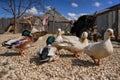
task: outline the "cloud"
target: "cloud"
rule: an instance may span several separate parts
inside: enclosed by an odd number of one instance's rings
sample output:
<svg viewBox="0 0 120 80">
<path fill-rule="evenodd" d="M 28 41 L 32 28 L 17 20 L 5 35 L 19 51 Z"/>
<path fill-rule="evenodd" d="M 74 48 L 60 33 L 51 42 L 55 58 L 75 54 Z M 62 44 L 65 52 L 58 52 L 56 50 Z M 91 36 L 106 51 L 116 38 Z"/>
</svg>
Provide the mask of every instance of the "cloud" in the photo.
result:
<svg viewBox="0 0 120 80">
<path fill-rule="evenodd" d="M 38 13 L 37 9 L 34 7 L 31 8 L 25 11 L 27 12 L 24 14 L 29 15 L 37 15 Z"/>
<path fill-rule="evenodd" d="M 108 1 L 108 4 L 112 4 L 113 2 L 112 1 Z"/>
<path fill-rule="evenodd" d="M 68 12 L 70 13 L 66 14 L 69 16 L 67 18 L 70 20 L 77 20 L 80 16 L 85 15 L 88 13 L 83 13 L 77 14 Z"/>
<path fill-rule="evenodd" d="M 99 2 L 95 2 L 93 5 L 93 6 L 98 7 L 102 6 L 101 5 L 101 3 Z"/>
<path fill-rule="evenodd" d="M 68 13 L 69 18 L 68 16 L 68 18 L 72 20 L 77 20 L 78 16 L 77 18 L 77 14 L 73 13 Z"/>
<path fill-rule="evenodd" d="M 77 15 L 74 13 L 67 13 L 69 14 L 67 15 L 72 17 Z"/>
<path fill-rule="evenodd" d="M 43 15 L 45 13 L 43 12 L 39 12 L 40 15 Z"/>
<path fill-rule="evenodd" d="M 87 15 L 87 13 L 80 13 L 80 16 L 85 15 Z"/>
<path fill-rule="evenodd" d="M 51 10 L 51 6 L 46 6 L 44 7 L 48 10 Z"/>
<path fill-rule="evenodd" d="M 78 7 L 78 4 L 74 3 L 72 3 L 72 7 Z"/>
</svg>

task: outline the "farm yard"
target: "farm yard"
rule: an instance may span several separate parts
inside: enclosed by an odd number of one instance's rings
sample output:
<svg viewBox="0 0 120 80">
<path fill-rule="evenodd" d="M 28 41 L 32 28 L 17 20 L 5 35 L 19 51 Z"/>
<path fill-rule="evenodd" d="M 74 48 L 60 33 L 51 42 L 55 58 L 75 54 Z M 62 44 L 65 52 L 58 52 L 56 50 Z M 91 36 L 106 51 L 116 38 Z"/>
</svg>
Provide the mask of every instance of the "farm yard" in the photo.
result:
<svg viewBox="0 0 120 80">
<path fill-rule="evenodd" d="M 32 47 L 29 48 L 25 50 L 26 57 L 23 57 L 21 56 L 13 50 L 6 49 L 4 46 L 3 48 L 1 44 L 0 47 L 0 80 L 120 80 L 120 43 L 118 42 L 112 41 L 112 42 L 114 49 L 114 53 L 110 56 L 101 60 L 101 62 L 102 62 L 100 66 L 95 65 L 92 60 L 89 56 L 83 53 L 78 55 L 80 55 L 81 56 L 77 58 L 73 57 L 73 54 L 67 51 L 63 50 L 61 50 L 61 54 L 60 58 L 56 61 L 42 64 L 39 63 L 39 59 L 37 53 L 39 50 L 41 46 L 42 48 L 45 44 L 45 40 L 48 39 L 46 38 L 52 34 L 47 34 L 40 39 L 34 43 L 33 43 Z M 0 44 L 4 41 L 10 39 L 10 38 L 20 36 L 20 34 L 4 34 L 0 35 Z"/>
<path fill-rule="evenodd" d="M 52 0 L 0 0 L 0 80 L 120 80 L 120 0 L 108 0 L 110 1 L 96 0 L 89 1 L 87 0 L 58 0 L 60 1 Z M 40 62 L 40 59 L 44 61 L 46 58 L 50 61 L 43 63 Z M 53 60 L 57 56 L 57 60 Z M 60 49 L 60 54 L 58 53 Z M 49 36 L 49 41 L 48 39 Z"/>
</svg>

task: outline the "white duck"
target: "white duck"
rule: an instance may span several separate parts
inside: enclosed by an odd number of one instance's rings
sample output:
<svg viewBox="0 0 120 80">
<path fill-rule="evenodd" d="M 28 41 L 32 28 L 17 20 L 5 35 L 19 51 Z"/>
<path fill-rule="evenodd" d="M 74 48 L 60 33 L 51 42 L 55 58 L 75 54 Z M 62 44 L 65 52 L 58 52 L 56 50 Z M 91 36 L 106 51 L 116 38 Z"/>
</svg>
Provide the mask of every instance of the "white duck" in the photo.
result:
<svg viewBox="0 0 120 80">
<path fill-rule="evenodd" d="M 113 52 L 113 48 L 110 38 L 113 37 L 114 37 L 114 33 L 112 29 L 109 28 L 109 30 L 108 28 L 104 34 L 104 40 L 102 42 L 98 42 L 90 44 L 84 48 L 84 52 L 91 57 L 96 64 L 100 65 L 100 59 L 103 58 L 104 58 L 112 54 Z M 98 61 L 97 63 L 95 59 L 98 59 Z"/>
<path fill-rule="evenodd" d="M 88 33 L 87 32 L 83 32 L 81 36 L 81 43 L 83 47 L 83 48 L 89 45 L 89 43 L 87 37 L 88 37 Z"/>
<path fill-rule="evenodd" d="M 58 29 L 57 36 L 55 40 L 57 42 L 63 42 L 63 37 L 62 36 L 63 32 L 59 27 Z"/>
<path fill-rule="evenodd" d="M 62 39 L 62 42 L 55 42 L 54 41 L 53 46 L 57 47 L 58 50 L 64 49 L 69 51 L 75 54 L 73 55 L 76 57 L 80 56 L 76 53 L 81 52 L 82 52 L 84 47 L 88 45 L 88 41 L 87 36 L 88 38 L 88 33 L 87 32 L 83 32 L 82 36 L 81 37 L 81 42 L 78 37 L 74 36 L 64 36 L 60 39 Z M 62 36 L 61 34 L 60 36 Z"/>
</svg>

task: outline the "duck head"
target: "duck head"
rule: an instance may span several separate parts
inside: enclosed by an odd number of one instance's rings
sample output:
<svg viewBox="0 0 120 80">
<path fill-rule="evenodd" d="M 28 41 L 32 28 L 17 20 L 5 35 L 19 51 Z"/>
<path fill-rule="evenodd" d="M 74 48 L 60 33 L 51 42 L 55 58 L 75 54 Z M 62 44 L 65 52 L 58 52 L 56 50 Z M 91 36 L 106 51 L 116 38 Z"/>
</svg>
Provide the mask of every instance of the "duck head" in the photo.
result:
<svg viewBox="0 0 120 80">
<path fill-rule="evenodd" d="M 61 35 L 64 33 L 61 29 L 62 28 L 58 28 L 58 33 L 56 34 Z"/>
<path fill-rule="evenodd" d="M 55 37 L 53 36 L 49 36 L 46 41 L 47 46 L 48 45 L 50 45 L 55 41 Z"/>
<path fill-rule="evenodd" d="M 30 36 L 30 31 L 29 30 L 25 30 L 22 32 L 22 36 Z"/>
<path fill-rule="evenodd" d="M 114 38 L 114 34 L 113 29 L 109 28 L 108 28 L 105 33 L 104 35 L 104 39 L 107 39 Z"/>
</svg>

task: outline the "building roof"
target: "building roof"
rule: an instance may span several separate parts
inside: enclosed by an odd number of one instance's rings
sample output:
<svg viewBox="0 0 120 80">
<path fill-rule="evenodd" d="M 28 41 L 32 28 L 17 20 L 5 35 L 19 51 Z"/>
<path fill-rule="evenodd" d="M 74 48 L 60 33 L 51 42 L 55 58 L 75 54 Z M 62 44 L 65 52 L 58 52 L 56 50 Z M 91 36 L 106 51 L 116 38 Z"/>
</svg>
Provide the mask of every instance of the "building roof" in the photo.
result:
<svg viewBox="0 0 120 80">
<path fill-rule="evenodd" d="M 118 5 L 115 5 L 111 7 L 105 9 L 97 12 L 96 14 L 99 15 L 106 13 L 111 11 L 118 10 L 120 9 L 120 4 L 116 4 Z"/>
<path fill-rule="evenodd" d="M 54 20 L 56 22 L 69 22 L 69 20 L 62 15 L 57 11 L 54 9 L 52 9 L 50 10 L 43 15 L 43 17 L 49 17 L 49 21 L 53 21 Z"/>
</svg>

